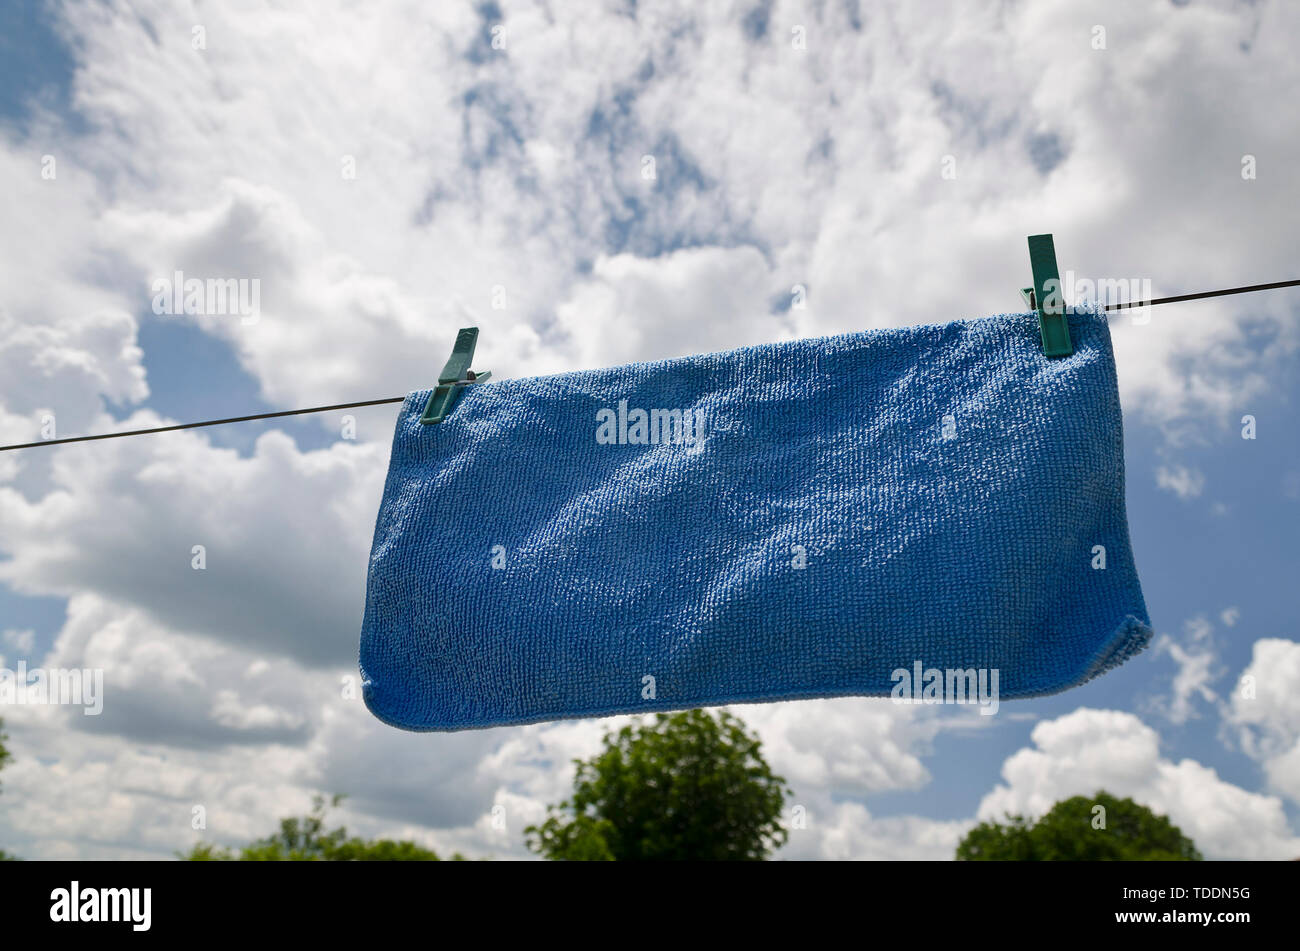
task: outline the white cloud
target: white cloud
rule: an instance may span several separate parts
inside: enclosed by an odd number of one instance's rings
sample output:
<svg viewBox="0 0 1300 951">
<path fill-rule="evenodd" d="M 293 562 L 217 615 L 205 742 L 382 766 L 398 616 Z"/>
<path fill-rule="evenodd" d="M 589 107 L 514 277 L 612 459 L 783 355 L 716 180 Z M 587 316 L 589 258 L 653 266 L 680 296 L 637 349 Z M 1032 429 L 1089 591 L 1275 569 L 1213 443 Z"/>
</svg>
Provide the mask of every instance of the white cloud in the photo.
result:
<svg viewBox="0 0 1300 951">
<path fill-rule="evenodd" d="M 1282 638 L 1264 638 L 1254 642 L 1251 661 L 1239 678 L 1224 714 L 1225 723 L 1234 730 L 1245 752 L 1261 762 L 1271 788 L 1286 796 L 1294 802 L 1300 803 L 1300 643 Z"/>
<path fill-rule="evenodd" d="M 301 755 L 289 747 L 232 747 L 218 753 L 210 749 L 167 748 L 107 735 L 86 743 L 86 734 L 65 729 L 60 718 L 41 722 L 27 716 L 19 727 L 8 729 L 13 760 L 4 771 L 4 807 L 0 811 L 0 837 L 7 851 L 25 858 L 165 858 L 203 838 L 246 842 L 274 831 L 277 817 L 304 811 L 310 802 L 302 787 Z M 207 829 L 192 829 L 195 806 L 206 809 Z"/>
<path fill-rule="evenodd" d="M 764 342 L 786 334 L 781 321 L 769 314 L 767 295 L 772 282 L 762 255 L 753 247 L 684 249 L 652 260 L 625 254 L 598 258 L 589 279 L 578 285 L 556 311 L 558 323 L 575 343 L 578 366 L 587 367 L 653 360 Z M 732 318 L 741 312 L 750 316 L 743 326 L 737 327 Z"/>
<path fill-rule="evenodd" d="M 320 688 L 320 677 L 279 658 L 265 662 L 269 677 L 248 676 L 249 654 L 202 636 L 183 636 L 155 622 L 143 611 L 89 594 L 80 594 L 69 599 L 67 620 L 49 653 L 38 663 L 43 669 L 88 670 L 102 674 L 102 713 L 88 717 L 79 706 L 59 707 L 16 706 L 5 712 L 6 719 L 14 729 L 44 727 L 126 737 L 142 742 L 196 749 L 214 749 L 231 744 L 302 743 L 310 734 L 314 693 L 319 706 L 331 695 Z"/>
<path fill-rule="evenodd" d="M 1169 491 L 1184 500 L 1200 496 L 1204 490 L 1205 478 L 1198 470 L 1181 465 L 1169 466 L 1162 466 L 1156 469 L 1156 483 L 1159 488 Z"/>
<path fill-rule="evenodd" d="M 0 631 L 0 641 L 11 647 L 19 653 L 26 654 L 32 651 L 35 641 L 35 632 L 31 629 L 18 630 L 10 628 Z"/>
<path fill-rule="evenodd" d="M 192 15 L 163 6 L 72 5 L 66 20 L 82 51 L 75 102 L 98 121 L 84 138 L 63 135 L 72 168 L 117 184 L 94 232 L 133 296 L 186 258 L 198 269 L 264 277 L 268 317 L 254 329 L 222 329 L 273 400 L 305 400 L 382 380 L 417 386 L 455 325 L 478 318 L 493 325 L 483 342 L 509 374 L 732 346 L 758 339 L 942 320 L 1019 306 L 1024 233 L 1055 227 L 1063 266 L 1087 277 L 1153 277 L 1157 292 L 1183 291 L 1286 265 L 1287 221 L 1266 212 L 1289 201 L 1286 182 L 1268 170 L 1289 166 L 1298 146 L 1275 118 L 1271 95 L 1300 70 L 1282 39 L 1297 13 L 1287 7 L 1077 10 L 1065 5 L 1001 11 L 954 5 L 942 16 L 904 4 L 879 8 L 865 25 L 840 5 L 796 14 L 810 37 L 807 51 L 790 46 L 791 11 L 774 11 L 766 38 L 748 42 L 730 10 L 698 8 L 587 11 L 581 30 L 529 3 L 506 10 L 507 50 L 488 50 L 485 26 L 468 7 L 412 11 L 207 12 L 208 49 L 190 49 Z M 1254 353 L 1231 315 L 1238 302 L 1200 302 L 1141 326 L 1115 321 L 1126 406 L 1158 420 L 1221 413 L 1265 389 L 1270 358 L 1284 359 L 1300 340 L 1278 297 L 1257 297 L 1251 308 L 1279 332 L 1269 351 Z M 1206 226 L 1279 229 L 1252 249 L 1216 241 L 1141 241 L 1142 260 L 1114 234 L 1139 195 L 1149 227 L 1196 237 Z M 1009 41 L 1077 50 L 1076 69 L 1047 70 L 1031 55 L 992 72 L 978 66 Z M 1199 148 L 1205 129 L 1261 159 L 1261 179 L 1243 182 L 1239 163 Z M 810 288 L 809 308 L 774 323 L 767 308 L 799 282 Z M 711 268 L 644 260 L 664 247 L 687 247 Z M 1097 20 L 1108 25 L 1107 49 L 1090 48 Z M 507 288 L 508 311 L 490 310 L 494 285 Z M 1242 50 L 1224 35 L 1249 44 L 1252 69 L 1236 69 Z M 656 157 L 656 181 L 642 179 L 642 155 Z M 957 158 L 957 179 L 939 176 L 944 155 Z M 341 175 L 342 157 L 356 158 L 356 178 Z M 132 70 L 116 68 L 124 51 L 136 51 Z"/>
<path fill-rule="evenodd" d="M 824 813 L 809 811 L 806 828 L 792 830 L 780 857 L 793 859 L 860 860 L 947 860 L 953 858 L 957 845 L 969 829 L 971 822 L 963 820 L 934 820 L 916 816 L 874 817 L 864 805 L 855 801 L 830 805 Z"/>
<path fill-rule="evenodd" d="M 41 151 L 32 145 L 13 143 L 0 130 L 0 179 L 6 182 L 5 213 L 0 226 L 0 272 L 5 278 L 0 314 L 0 445 L 84 433 L 101 412 L 101 400 L 138 401 L 148 396 L 135 322 L 111 280 L 104 280 L 103 251 L 86 240 L 93 230 L 97 203 L 94 178 L 75 165 L 61 149 L 56 149 L 55 180 L 42 179 Z M 0 453 L 0 484 L 15 478 L 26 460 L 17 453 Z M 66 140 L 45 129 L 54 141 Z"/>
<path fill-rule="evenodd" d="M 1281 800 L 1242 789 L 1221 779 L 1216 771 L 1187 758 L 1176 763 L 1160 756 L 1158 734 L 1132 713 L 1082 708 L 1058 718 L 1039 723 L 1032 732 L 1033 747 L 1022 749 L 1007 759 L 1002 768 L 1003 781 L 981 800 L 977 815 L 982 820 L 1002 820 L 1006 813 L 1040 817 L 1056 802 L 1076 795 L 1088 796 L 1102 790 L 1117 796 L 1128 797 L 1166 816 L 1190 837 L 1207 858 L 1261 858 L 1290 859 L 1300 856 L 1300 839 L 1290 831 Z"/>
<path fill-rule="evenodd" d="M 785 778 L 794 793 L 782 817 L 790 836 L 777 857 L 790 859 L 867 860 L 914 859 L 951 860 L 958 843 L 971 824 L 969 820 L 937 820 L 918 815 L 875 816 L 865 804 L 873 794 L 924 789 L 933 779 L 924 762 L 935 737 L 944 730 L 987 729 L 990 719 L 976 715 L 943 717 L 934 714 L 934 708 L 915 708 L 873 699 L 854 698 L 732 707 L 762 739 L 764 754 L 775 772 Z M 794 823 L 794 808 L 801 808 L 800 824 Z"/>
<path fill-rule="evenodd" d="M 1211 703 L 1217 699 L 1217 695 L 1209 685 L 1215 677 L 1214 667 L 1215 657 L 1213 651 L 1200 651 L 1189 649 L 1173 640 L 1169 635 L 1160 635 L 1153 644 L 1153 651 L 1156 655 L 1167 654 L 1172 658 L 1178 669 L 1173 681 L 1173 695 L 1165 713 L 1173 723 L 1181 724 L 1195 716 L 1195 702 L 1198 698 Z"/>
<path fill-rule="evenodd" d="M 1211 686 L 1220 674 L 1217 664 L 1217 654 L 1212 641 L 1213 627 L 1204 616 L 1196 616 L 1185 624 L 1186 636 L 1180 641 L 1167 634 L 1161 634 L 1153 643 L 1153 656 L 1168 655 L 1174 662 L 1176 669 L 1169 698 L 1154 697 L 1151 705 L 1176 724 L 1183 724 L 1197 715 L 1196 709 L 1198 699 L 1212 705 L 1219 697 Z"/>
<path fill-rule="evenodd" d="M 314 665 L 346 663 L 354 654 L 364 601 L 367 554 L 382 483 L 385 455 L 384 444 L 339 442 L 325 450 L 301 453 L 286 435 L 272 431 L 259 438 L 251 457 L 212 447 L 203 437 L 187 432 L 39 450 L 53 454 L 46 494 L 32 502 L 14 489 L 0 486 L 0 550 L 12 556 L 0 565 L 0 579 L 22 592 L 70 597 L 82 592 L 96 592 L 115 602 L 136 606 L 172 629 L 301 659 Z M 158 424 L 154 415 L 140 412 L 121 428 Z M 206 568 L 195 570 L 195 546 L 203 546 Z"/>
<path fill-rule="evenodd" d="M 795 790 L 824 790 L 854 795 L 921 788 L 931 778 L 920 757 L 941 727 L 941 720 L 917 714 L 917 708 L 857 698 L 731 707 L 762 738 L 765 753 L 777 774 L 783 775 Z"/>
</svg>

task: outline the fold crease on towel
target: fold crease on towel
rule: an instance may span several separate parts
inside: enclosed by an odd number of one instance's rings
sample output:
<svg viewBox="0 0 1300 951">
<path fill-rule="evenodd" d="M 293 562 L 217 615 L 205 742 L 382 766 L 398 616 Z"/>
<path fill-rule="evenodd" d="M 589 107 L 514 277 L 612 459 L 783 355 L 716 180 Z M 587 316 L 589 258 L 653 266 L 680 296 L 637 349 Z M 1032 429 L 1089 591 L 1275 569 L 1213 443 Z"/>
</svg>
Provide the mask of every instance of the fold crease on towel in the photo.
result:
<svg viewBox="0 0 1300 951">
<path fill-rule="evenodd" d="M 1110 336 L 1104 312 L 1077 309 L 1068 316 L 1075 353 L 1059 360 L 1044 357 L 1034 314 L 1017 314 L 770 344 L 699 356 L 468 386 L 443 423 L 420 423 L 430 390 L 412 392 L 400 410 L 371 555 L 359 656 L 365 702 L 380 720 L 410 730 L 452 730 L 733 703 L 844 696 L 907 697 L 912 670 L 988 674 L 1001 700 L 1055 693 L 1088 681 L 1143 649 L 1152 634 L 1131 551 L 1124 499 L 1122 424 Z"/>
</svg>

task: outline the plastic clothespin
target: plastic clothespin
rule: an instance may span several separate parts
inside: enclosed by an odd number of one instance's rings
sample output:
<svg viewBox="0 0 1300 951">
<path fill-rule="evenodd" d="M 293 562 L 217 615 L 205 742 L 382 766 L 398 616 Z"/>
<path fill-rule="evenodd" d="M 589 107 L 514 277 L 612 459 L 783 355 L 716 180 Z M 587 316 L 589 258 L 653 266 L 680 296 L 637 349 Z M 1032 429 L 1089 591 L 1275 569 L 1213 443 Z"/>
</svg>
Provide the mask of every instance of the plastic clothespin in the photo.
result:
<svg viewBox="0 0 1300 951">
<path fill-rule="evenodd" d="M 1034 287 L 1022 289 L 1021 293 L 1029 307 L 1038 313 L 1041 336 L 1045 355 L 1050 358 L 1069 356 L 1073 351 L 1052 234 L 1028 235 L 1028 242 Z"/>
<path fill-rule="evenodd" d="M 453 350 L 439 377 L 437 386 L 430 397 L 420 421 L 425 424 L 435 424 L 443 421 L 455 405 L 465 386 L 486 381 L 490 376 L 490 370 L 477 373 L 469 369 L 475 350 L 479 331 L 477 327 L 459 329 Z"/>
</svg>

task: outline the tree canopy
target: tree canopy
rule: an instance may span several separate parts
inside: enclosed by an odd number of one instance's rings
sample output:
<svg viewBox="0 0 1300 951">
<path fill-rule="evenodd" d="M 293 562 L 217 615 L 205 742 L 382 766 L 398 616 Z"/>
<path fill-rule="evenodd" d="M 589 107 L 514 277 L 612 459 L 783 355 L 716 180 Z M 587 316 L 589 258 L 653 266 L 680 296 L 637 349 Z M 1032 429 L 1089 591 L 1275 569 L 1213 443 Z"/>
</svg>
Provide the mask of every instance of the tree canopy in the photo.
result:
<svg viewBox="0 0 1300 951">
<path fill-rule="evenodd" d="M 1202 859 L 1193 842 L 1164 816 L 1158 815 L 1129 798 L 1118 798 L 1100 790 L 1094 797 L 1077 796 L 1057 803 L 1035 823 L 1020 816 L 1008 816 L 1006 823 L 981 823 L 971 830 L 959 845 L 955 854 L 958 860 L 1029 861 L 1180 860 L 1196 861 Z"/>
<path fill-rule="evenodd" d="M 525 829 L 527 847 L 548 859 L 565 860 L 763 860 L 784 842 L 788 833 L 779 823 L 788 790 L 782 778 L 773 774 L 762 755 L 760 739 L 748 733 L 741 721 L 722 710 L 715 715 L 699 709 L 668 715 L 659 713 L 653 723 L 638 723 L 604 735 L 602 752 L 587 761 L 577 759 L 573 794 L 569 799 L 549 807 L 545 822 Z"/>
<path fill-rule="evenodd" d="M 307 816 L 282 819 L 277 833 L 249 844 L 236 852 L 208 843 L 200 843 L 180 858 L 195 861 L 439 861 L 436 853 L 411 841 L 383 839 L 369 840 L 348 836 L 346 828 L 341 826 L 331 831 L 325 831 L 325 817 L 327 808 L 324 797 L 316 796 L 311 811 Z M 337 795 L 330 800 L 330 806 L 337 807 L 345 797 Z M 455 854 L 452 859 L 461 860 L 462 856 Z"/>
<path fill-rule="evenodd" d="M 3 732 L 3 720 L 0 720 L 0 769 L 3 769 L 11 755 L 5 746 L 4 741 L 8 739 L 7 735 Z M 0 861 L 8 861 L 14 858 L 2 850 L 0 850 Z"/>
</svg>

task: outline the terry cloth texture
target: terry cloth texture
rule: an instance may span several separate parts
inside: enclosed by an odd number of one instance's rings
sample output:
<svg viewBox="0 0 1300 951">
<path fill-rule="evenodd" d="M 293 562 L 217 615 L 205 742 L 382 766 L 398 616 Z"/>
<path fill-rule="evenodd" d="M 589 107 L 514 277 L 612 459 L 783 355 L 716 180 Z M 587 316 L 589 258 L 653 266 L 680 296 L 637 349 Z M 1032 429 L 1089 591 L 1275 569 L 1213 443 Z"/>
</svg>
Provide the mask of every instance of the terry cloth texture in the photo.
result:
<svg viewBox="0 0 1300 951">
<path fill-rule="evenodd" d="M 1050 694 L 1083 683 L 1141 651 L 1152 633 L 1133 561 L 1125 510 L 1121 416 L 1111 342 L 1104 314 L 1074 311 L 1069 319 L 1075 354 L 1058 360 L 1044 357 L 1035 315 L 1019 314 L 772 344 L 672 360 L 468 386 L 444 423 L 420 424 L 429 389 L 410 394 L 400 411 L 373 544 L 359 654 L 365 702 L 380 720 L 410 730 L 449 730 L 733 703 L 851 695 L 900 696 L 898 671 L 997 670 L 1000 699 Z"/>
</svg>

